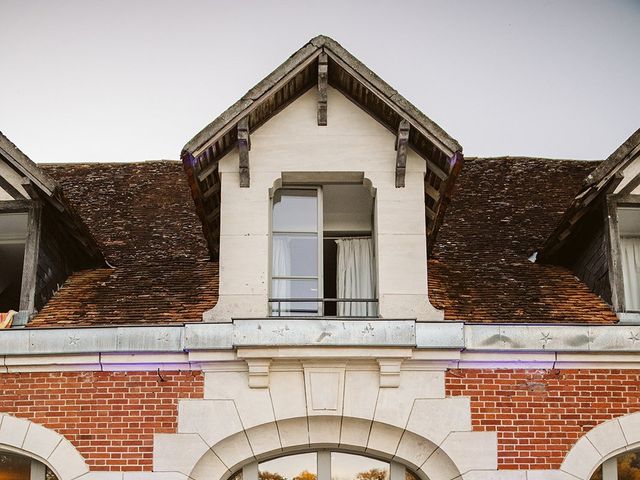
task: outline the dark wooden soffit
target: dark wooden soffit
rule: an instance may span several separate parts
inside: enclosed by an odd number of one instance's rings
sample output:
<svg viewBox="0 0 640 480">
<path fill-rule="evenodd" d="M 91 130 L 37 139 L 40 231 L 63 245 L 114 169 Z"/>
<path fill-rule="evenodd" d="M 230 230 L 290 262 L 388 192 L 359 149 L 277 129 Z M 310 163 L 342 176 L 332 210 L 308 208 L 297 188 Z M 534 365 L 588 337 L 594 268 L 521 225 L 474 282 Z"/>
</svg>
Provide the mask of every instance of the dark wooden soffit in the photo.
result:
<svg viewBox="0 0 640 480">
<path fill-rule="evenodd" d="M 104 259 L 97 242 L 82 219 L 66 200 L 59 184 L 36 164 L 5 136 L 0 131 L 0 160 L 5 162 L 22 176 L 22 186 L 28 193 L 31 201 L 41 201 L 50 207 L 50 214 L 69 232 L 71 236 L 84 251 L 88 257 L 92 259 L 91 266 L 104 264 Z"/>
<path fill-rule="evenodd" d="M 408 146 L 427 162 L 427 173 L 425 179 L 425 207 L 429 245 L 433 245 L 438 228 L 442 221 L 447 202 L 463 160 L 460 144 L 374 73 L 332 39 L 321 35 L 311 40 L 185 145 L 181 157 L 212 258 L 217 259 L 219 251 L 220 213 L 220 180 L 217 162 L 238 145 L 238 124 L 243 120 L 247 122 L 248 131 L 253 132 L 305 92 L 317 86 L 319 57 L 326 55 L 328 62 L 328 84 L 349 98 L 395 135 L 403 119 L 410 124 Z M 331 122 L 329 105 L 328 122 Z"/>
<path fill-rule="evenodd" d="M 553 232 L 547 239 L 538 256 L 540 262 L 555 263 L 561 262 L 562 252 L 567 245 L 571 244 L 574 234 L 578 232 L 582 220 L 595 208 L 602 208 L 606 203 L 606 195 L 612 193 L 623 179 L 622 172 L 627 165 L 637 159 L 640 154 L 640 129 L 638 129 L 604 161 L 599 164 L 585 180 L 582 187 L 561 218 Z M 637 183 L 632 179 L 631 186 Z"/>
</svg>

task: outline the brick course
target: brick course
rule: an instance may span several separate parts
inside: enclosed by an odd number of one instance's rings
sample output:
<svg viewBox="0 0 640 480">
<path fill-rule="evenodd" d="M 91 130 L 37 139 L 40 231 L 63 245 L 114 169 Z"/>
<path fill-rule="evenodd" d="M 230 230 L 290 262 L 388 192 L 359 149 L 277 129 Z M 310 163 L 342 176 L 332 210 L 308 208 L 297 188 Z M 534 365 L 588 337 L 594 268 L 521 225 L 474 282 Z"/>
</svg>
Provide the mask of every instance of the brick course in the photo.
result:
<svg viewBox="0 0 640 480">
<path fill-rule="evenodd" d="M 471 397 L 472 425 L 475 431 L 498 431 L 498 464 L 500 469 L 555 469 L 559 467 L 570 448 L 578 439 L 596 425 L 613 418 L 640 410 L 640 370 L 450 370 L 446 376 L 447 395 L 461 395 Z"/>
<path fill-rule="evenodd" d="M 160 372 L 160 376 L 155 372 L 56 372 L 52 373 L 28 373 L 0 374 L 0 412 L 27 419 L 56 431 L 70 440 L 84 457 L 92 470 L 152 470 L 153 433 L 175 433 L 177 426 L 177 404 L 179 399 L 190 398 L 203 398 L 203 377 L 201 372 Z"/>
</svg>

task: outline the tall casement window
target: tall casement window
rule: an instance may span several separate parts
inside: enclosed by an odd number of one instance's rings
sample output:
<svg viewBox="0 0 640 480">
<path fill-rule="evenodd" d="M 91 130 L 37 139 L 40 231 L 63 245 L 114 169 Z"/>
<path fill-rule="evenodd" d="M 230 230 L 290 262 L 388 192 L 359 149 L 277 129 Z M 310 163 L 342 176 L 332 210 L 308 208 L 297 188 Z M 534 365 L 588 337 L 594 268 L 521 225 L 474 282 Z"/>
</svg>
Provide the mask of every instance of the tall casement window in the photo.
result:
<svg viewBox="0 0 640 480">
<path fill-rule="evenodd" d="M 640 312 L 640 208 L 634 207 L 619 207 L 617 211 L 618 223 L 620 263 L 622 272 L 625 311 L 632 312 Z"/>
<path fill-rule="evenodd" d="M 377 315 L 375 260 L 375 250 L 373 240 L 373 214 L 374 198 L 369 189 L 363 185 L 339 184 L 281 188 L 275 191 L 272 198 L 271 233 L 271 265 L 270 308 L 272 316 L 330 316 L 369 317 Z"/>
<path fill-rule="evenodd" d="M 0 450 L 0 480 L 57 480 L 56 475 L 45 465 L 38 461 L 28 457 L 11 452 Z"/>
<path fill-rule="evenodd" d="M 305 453 L 285 456 L 261 462 L 255 462 L 248 465 L 231 477 L 235 480 L 417 480 L 415 474 L 399 463 L 384 461 L 365 456 L 348 453 L 324 450 Z"/>
<path fill-rule="evenodd" d="M 0 315 L 7 315 L 12 311 L 20 311 L 20 302 L 23 273 L 23 266 L 27 233 L 28 213 L 24 212 L 0 214 Z M 2 327 L 4 317 L 0 317 L 0 327 Z"/>
</svg>

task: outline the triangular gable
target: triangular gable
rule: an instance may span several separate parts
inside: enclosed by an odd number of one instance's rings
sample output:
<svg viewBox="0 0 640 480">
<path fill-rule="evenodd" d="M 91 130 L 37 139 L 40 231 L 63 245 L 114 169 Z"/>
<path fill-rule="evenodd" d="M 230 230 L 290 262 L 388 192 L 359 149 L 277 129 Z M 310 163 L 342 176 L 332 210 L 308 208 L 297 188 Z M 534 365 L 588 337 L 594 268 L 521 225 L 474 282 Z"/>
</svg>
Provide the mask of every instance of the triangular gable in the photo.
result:
<svg viewBox="0 0 640 480">
<path fill-rule="evenodd" d="M 553 261 L 554 255 L 562 249 L 577 230 L 581 220 L 596 206 L 606 199 L 606 194 L 612 193 L 622 180 L 622 173 L 627 166 L 638 159 L 640 152 L 640 129 L 638 129 L 604 161 L 600 163 L 586 179 L 582 187 L 563 215 L 553 233 L 549 236 L 540 252 L 539 258 L 544 261 Z"/>
<path fill-rule="evenodd" d="M 442 129 L 335 41 L 325 36 L 317 36 L 305 45 L 187 143 L 181 156 L 189 181 L 192 193 L 212 257 L 217 258 L 219 241 L 220 190 L 218 161 L 238 145 L 238 124 L 245 120 L 249 130 L 254 131 L 303 93 L 318 84 L 318 58 L 325 53 L 328 60 L 328 83 L 366 111 L 392 132 L 397 133 L 403 119 L 410 125 L 408 137 L 409 146 L 427 161 L 427 174 L 425 180 L 425 213 L 427 221 L 427 237 L 430 248 L 433 244 L 451 194 L 455 179 L 463 164 L 462 147 Z"/>
<path fill-rule="evenodd" d="M 23 180 L 23 185 L 20 189 L 26 188 L 27 196 L 23 199 L 17 199 L 27 201 L 37 199 L 41 200 L 50 206 L 52 213 L 84 250 L 88 256 L 98 263 L 102 263 L 104 259 L 96 241 L 78 214 L 68 203 L 64 197 L 61 187 L 55 180 L 40 168 L 14 144 L 4 135 L 0 131 L 0 162 L 4 162 L 16 172 Z"/>
</svg>

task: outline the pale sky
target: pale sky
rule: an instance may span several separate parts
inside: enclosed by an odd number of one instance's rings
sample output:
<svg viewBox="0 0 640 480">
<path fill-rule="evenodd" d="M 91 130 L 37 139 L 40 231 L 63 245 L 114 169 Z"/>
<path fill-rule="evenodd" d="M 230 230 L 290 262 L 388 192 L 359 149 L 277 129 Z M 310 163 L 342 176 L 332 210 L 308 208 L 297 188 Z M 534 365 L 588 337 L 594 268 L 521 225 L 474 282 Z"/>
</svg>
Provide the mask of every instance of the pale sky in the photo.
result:
<svg viewBox="0 0 640 480">
<path fill-rule="evenodd" d="M 640 0 L 557 0 L 305 1 L 190 1 L 0 0 L 0 130 L 36 162 L 82 162 L 178 159 L 183 144 L 313 36 L 323 33 L 337 40 L 461 143 L 466 156 L 520 155 L 602 160 L 640 126 Z"/>
</svg>

